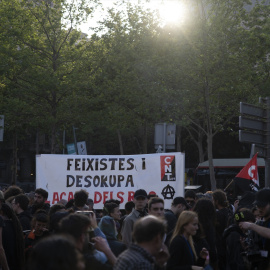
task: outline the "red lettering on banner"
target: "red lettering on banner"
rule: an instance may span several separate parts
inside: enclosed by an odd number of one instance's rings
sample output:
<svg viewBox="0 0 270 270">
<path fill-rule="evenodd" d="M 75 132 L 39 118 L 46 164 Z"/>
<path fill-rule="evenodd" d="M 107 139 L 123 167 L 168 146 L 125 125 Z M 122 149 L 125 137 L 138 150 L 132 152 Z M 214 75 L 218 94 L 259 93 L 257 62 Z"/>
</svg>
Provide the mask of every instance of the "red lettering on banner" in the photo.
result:
<svg viewBox="0 0 270 270">
<path fill-rule="evenodd" d="M 104 204 L 108 197 L 108 192 L 106 191 L 104 192 L 103 193 L 103 204 Z"/>
<path fill-rule="evenodd" d="M 54 204 L 54 203 L 59 201 L 59 196 L 57 192 L 54 192 L 53 195 L 53 199 L 52 204 Z"/>
<path fill-rule="evenodd" d="M 95 192 L 94 195 L 94 204 L 101 202 L 102 198 L 102 194 L 99 192 Z M 99 199 L 98 197 L 99 195 Z"/>
<path fill-rule="evenodd" d="M 64 199 L 63 198 L 63 196 L 66 196 L 66 193 L 64 192 L 63 191 L 60 195 L 60 200 Z"/>
<path fill-rule="evenodd" d="M 128 194 L 128 201 L 133 201 L 134 195 L 135 192 L 131 191 L 129 191 Z"/>
<path fill-rule="evenodd" d="M 68 201 L 74 198 L 73 192 L 69 192 L 68 199 Z"/>
<path fill-rule="evenodd" d="M 117 194 L 117 198 L 120 199 L 120 203 L 123 203 L 124 200 L 122 196 L 124 195 L 124 192 L 118 192 Z"/>
<path fill-rule="evenodd" d="M 113 199 L 113 191 L 110 191 L 110 199 Z"/>
</svg>

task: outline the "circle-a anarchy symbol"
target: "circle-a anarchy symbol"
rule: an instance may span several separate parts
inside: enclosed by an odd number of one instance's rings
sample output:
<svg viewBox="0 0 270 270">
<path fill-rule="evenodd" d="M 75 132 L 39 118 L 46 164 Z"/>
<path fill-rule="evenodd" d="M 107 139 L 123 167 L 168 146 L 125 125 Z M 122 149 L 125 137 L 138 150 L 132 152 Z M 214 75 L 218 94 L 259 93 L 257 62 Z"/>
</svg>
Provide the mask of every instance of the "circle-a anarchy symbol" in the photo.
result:
<svg viewBox="0 0 270 270">
<path fill-rule="evenodd" d="M 174 188 L 172 186 L 168 185 L 165 187 L 164 187 L 161 193 L 163 195 L 164 199 L 173 199 L 175 192 Z"/>
</svg>

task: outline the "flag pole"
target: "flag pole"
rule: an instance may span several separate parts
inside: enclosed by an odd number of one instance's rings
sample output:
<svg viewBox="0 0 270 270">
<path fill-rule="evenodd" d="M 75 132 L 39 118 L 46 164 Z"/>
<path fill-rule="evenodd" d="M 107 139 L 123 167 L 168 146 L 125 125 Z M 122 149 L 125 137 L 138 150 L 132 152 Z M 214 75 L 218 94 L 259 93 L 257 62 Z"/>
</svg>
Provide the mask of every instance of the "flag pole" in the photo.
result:
<svg viewBox="0 0 270 270">
<path fill-rule="evenodd" d="M 230 183 L 225 187 L 224 192 L 226 192 L 226 191 L 231 184 L 233 183 L 234 179 L 232 179 Z"/>
</svg>

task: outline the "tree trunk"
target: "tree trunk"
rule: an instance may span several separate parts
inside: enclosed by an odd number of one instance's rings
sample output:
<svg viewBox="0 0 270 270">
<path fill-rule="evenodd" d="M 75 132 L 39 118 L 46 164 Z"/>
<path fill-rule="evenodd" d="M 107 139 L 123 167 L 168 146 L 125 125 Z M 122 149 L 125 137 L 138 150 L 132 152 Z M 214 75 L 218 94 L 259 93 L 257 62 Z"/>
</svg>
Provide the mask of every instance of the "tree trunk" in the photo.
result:
<svg viewBox="0 0 270 270">
<path fill-rule="evenodd" d="M 13 154 L 12 171 L 12 179 L 11 183 L 12 185 L 16 185 L 17 177 L 17 159 L 18 161 L 17 154 L 17 132 L 15 131 L 13 135 Z"/>
<path fill-rule="evenodd" d="M 39 155 L 39 132 L 37 129 L 36 134 L 36 155 Z"/>
<path fill-rule="evenodd" d="M 56 135 L 56 131 L 55 124 L 53 124 L 51 132 L 51 154 L 55 154 L 55 147 Z"/>
<path fill-rule="evenodd" d="M 181 126 L 177 125 L 176 128 L 176 150 L 177 152 L 181 152 L 182 151 L 181 146 L 181 130 L 182 130 Z"/>
<path fill-rule="evenodd" d="M 119 141 L 120 153 L 122 155 L 124 155 L 123 146 L 121 133 L 119 129 L 117 129 L 118 141 Z"/>
<path fill-rule="evenodd" d="M 207 142 L 208 144 L 208 153 L 209 169 L 210 179 L 211 185 L 211 189 L 212 191 L 216 190 L 216 184 L 214 168 L 213 161 L 213 151 L 212 147 L 213 143 L 213 137 L 212 133 L 210 134 L 208 134 Z"/>
<path fill-rule="evenodd" d="M 145 122 L 144 121 L 143 132 L 142 146 L 143 148 L 143 154 L 147 154 L 147 123 Z"/>
<path fill-rule="evenodd" d="M 203 134 L 204 133 L 200 132 L 198 134 L 198 140 L 197 144 L 199 155 L 199 163 L 205 162 L 204 161 L 204 157 L 205 155 L 203 147 Z"/>
</svg>

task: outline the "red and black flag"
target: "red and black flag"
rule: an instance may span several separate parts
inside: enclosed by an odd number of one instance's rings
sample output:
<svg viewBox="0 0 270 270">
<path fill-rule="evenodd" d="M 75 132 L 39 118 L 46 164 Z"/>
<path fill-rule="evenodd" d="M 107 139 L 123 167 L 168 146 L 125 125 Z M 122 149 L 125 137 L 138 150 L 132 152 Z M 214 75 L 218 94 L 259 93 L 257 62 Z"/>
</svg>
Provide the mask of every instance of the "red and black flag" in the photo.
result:
<svg viewBox="0 0 270 270">
<path fill-rule="evenodd" d="M 258 191 L 259 187 L 259 180 L 257 162 L 257 152 L 253 157 L 243 169 L 235 176 L 234 181 L 235 183 L 243 192 L 248 191 L 254 191 L 254 192 Z"/>
</svg>

